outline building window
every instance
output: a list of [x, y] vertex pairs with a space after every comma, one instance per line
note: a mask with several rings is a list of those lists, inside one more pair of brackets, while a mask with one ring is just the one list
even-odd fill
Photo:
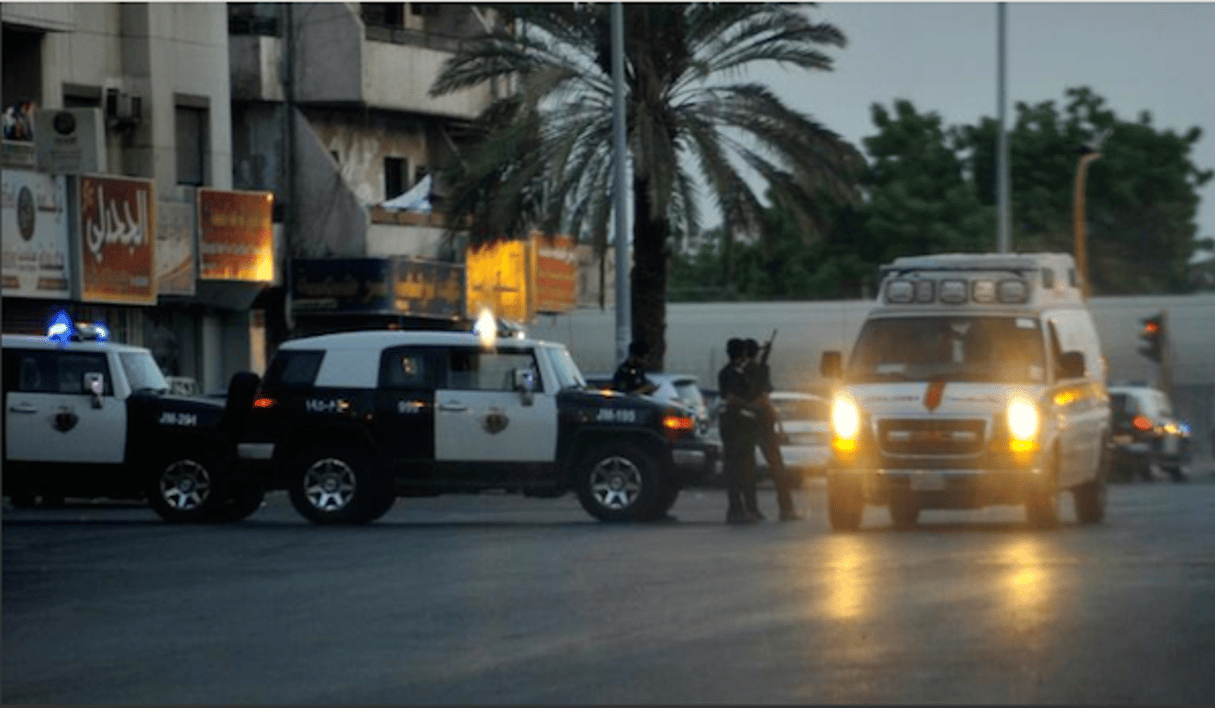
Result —
[[18, 30], [7, 26], [7, 16], [2, 36], [3, 52], [3, 75], [2, 88], [4, 108], [25, 103], [30, 103], [36, 106], [42, 102], [42, 50], [44, 34], [42, 32]]
[[392, 199], [406, 191], [406, 183], [408, 172], [408, 164], [406, 159], [395, 157], [384, 157], [384, 173], [385, 199]]
[[175, 112], [177, 170], [177, 184], [200, 186], [205, 184], [206, 147], [207, 141], [207, 109], [178, 105]]

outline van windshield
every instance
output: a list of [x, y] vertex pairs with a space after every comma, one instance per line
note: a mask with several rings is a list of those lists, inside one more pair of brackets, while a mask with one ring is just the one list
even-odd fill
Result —
[[1000, 316], [951, 316], [947, 317], [874, 318], [865, 323], [854, 348], [845, 375], [848, 380], [859, 382], [940, 380], [1003, 383], [1044, 383], [1046, 375], [1042, 332], [1036, 318]]

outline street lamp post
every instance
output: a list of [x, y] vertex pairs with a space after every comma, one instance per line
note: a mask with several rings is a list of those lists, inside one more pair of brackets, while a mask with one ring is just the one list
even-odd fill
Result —
[[1076, 174], [1074, 198], [1074, 247], [1077, 267], [1082, 285], [1082, 291], [1086, 300], [1091, 294], [1088, 273], [1086, 235], [1085, 204], [1085, 183], [1088, 164], [1102, 156], [1093, 145], [1086, 144], [1078, 149], [1080, 156]]

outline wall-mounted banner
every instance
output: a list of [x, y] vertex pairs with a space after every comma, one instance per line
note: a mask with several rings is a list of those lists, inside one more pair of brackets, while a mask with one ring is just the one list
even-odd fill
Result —
[[534, 261], [532, 270], [535, 277], [533, 289], [535, 313], [566, 313], [577, 306], [577, 279], [578, 261], [574, 241], [568, 236], [549, 237], [533, 231], [531, 238]]
[[157, 206], [156, 247], [155, 251], [158, 294], [192, 296], [196, 294], [195, 262], [195, 208], [194, 199], [187, 202], [160, 200]]
[[300, 313], [337, 313], [394, 314], [390, 293], [393, 277], [392, 262], [383, 258], [364, 258], [360, 259], [292, 259], [292, 309]]
[[66, 299], [71, 297], [71, 272], [69, 262], [69, 233], [67, 212], [66, 179], [36, 172], [16, 170], [5, 168], [2, 180], [2, 203], [3, 295], [7, 297]]
[[82, 176], [79, 180], [81, 299], [85, 301], [133, 304], [156, 304], [155, 258], [156, 226], [154, 183], [150, 180], [93, 176]]
[[414, 316], [447, 319], [458, 319], [465, 310], [465, 268], [462, 264], [416, 259], [405, 257], [394, 257], [395, 274], [394, 297], [394, 308], [397, 313]]
[[273, 226], [272, 214], [273, 194], [268, 192], [232, 191], [199, 188], [197, 192], [199, 235], [199, 279], [269, 282], [274, 280]]
[[528, 322], [535, 310], [530, 306], [528, 284], [530, 280], [530, 243], [525, 240], [512, 240], [477, 246], [470, 246], [466, 252], [467, 278], [466, 315], [470, 318], [477, 318], [482, 308], [488, 308], [497, 317], [522, 322]]

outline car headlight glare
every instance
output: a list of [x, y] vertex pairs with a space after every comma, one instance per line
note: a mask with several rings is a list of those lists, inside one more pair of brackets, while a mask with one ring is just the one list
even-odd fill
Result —
[[858, 436], [860, 431], [860, 410], [854, 401], [846, 397], [838, 397], [833, 400], [831, 415], [832, 425], [836, 438], [854, 441]]
[[1037, 407], [1031, 402], [1024, 399], [1015, 399], [1008, 404], [1007, 415], [1009, 430], [1013, 439], [1019, 441], [1029, 441], [1034, 439], [1039, 431], [1039, 418]]

